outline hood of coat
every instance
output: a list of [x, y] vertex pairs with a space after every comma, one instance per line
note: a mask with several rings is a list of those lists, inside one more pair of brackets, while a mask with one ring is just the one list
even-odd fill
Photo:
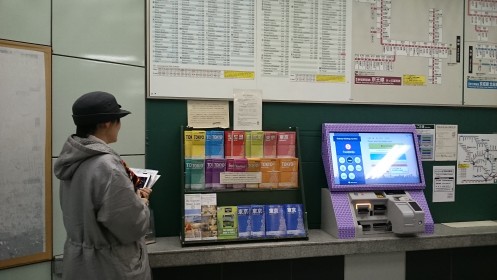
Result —
[[104, 142], [96, 137], [90, 135], [88, 138], [81, 138], [72, 134], [66, 141], [59, 156], [54, 165], [54, 173], [57, 178], [61, 180], [67, 180], [71, 179], [74, 173], [82, 162], [91, 157], [103, 154], [113, 154], [118, 156], [116, 152]]

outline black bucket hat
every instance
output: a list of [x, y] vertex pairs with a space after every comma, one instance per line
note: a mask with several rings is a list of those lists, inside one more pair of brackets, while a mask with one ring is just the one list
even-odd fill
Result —
[[102, 123], [121, 118], [131, 113], [130, 111], [119, 109], [122, 107], [117, 102], [114, 96], [110, 93], [99, 91], [85, 93], [75, 101], [72, 107], [73, 118], [75, 125], [88, 125]]

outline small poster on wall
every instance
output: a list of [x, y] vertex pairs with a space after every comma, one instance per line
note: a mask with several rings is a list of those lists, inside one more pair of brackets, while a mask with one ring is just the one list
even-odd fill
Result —
[[260, 90], [234, 89], [234, 130], [262, 130], [262, 91]]
[[433, 202], [455, 202], [455, 166], [433, 166]]
[[211, 101], [191, 100], [187, 100], [188, 122], [188, 126], [194, 128], [229, 128], [229, 106], [228, 101]]

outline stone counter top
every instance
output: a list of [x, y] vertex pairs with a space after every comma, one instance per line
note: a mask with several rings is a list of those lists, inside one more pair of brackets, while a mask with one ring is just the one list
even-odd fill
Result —
[[158, 237], [156, 243], [148, 245], [150, 264], [152, 268], [163, 267], [197, 265], [233, 262], [245, 262], [267, 260], [289, 259], [343, 255], [379, 253], [426, 250], [452, 248], [486, 246], [497, 245], [497, 226], [461, 228], [455, 228], [440, 224], [435, 224], [435, 234], [404, 237], [390, 236], [343, 240], [335, 238], [322, 230], [309, 230], [309, 240], [289, 240], [281, 241], [220, 244], [181, 247], [179, 237]]

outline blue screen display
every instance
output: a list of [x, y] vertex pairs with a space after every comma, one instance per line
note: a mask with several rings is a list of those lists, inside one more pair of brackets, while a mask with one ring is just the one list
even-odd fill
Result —
[[367, 132], [355, 133], [332, 133], [329, 134], [334, 175], [334, 183], [340, 185], [388, 184], [413, 184], [421, 182], [415, 144], [412, 133]]

